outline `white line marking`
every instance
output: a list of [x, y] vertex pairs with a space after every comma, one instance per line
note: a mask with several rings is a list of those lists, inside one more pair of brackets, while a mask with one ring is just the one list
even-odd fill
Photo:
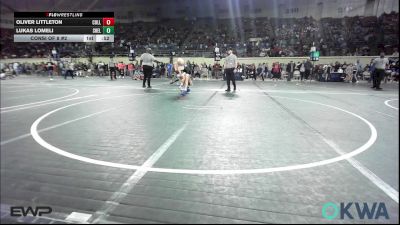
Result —
[[400, 108], [397, 108], [389, 104], [390, 101], [394, 101], [397, 100], [398, 102], [398, 99], [390, 99], [392, 100], [387, 100], [383, 103], [385, 103], [385, 105], [389, 106], [389, 107], [394, 109], [397, 110]]
[[8, 110], [2, 111], [0, 113], [5, 113], [15, 111], [26, 109], [32, 108], [36, 107], [41, 106], [52, 104], [68, 101], [75, 100], [79, 99], [93, 97], [98, 95], [88, 95], [86, 96], [79, 97], [68, 99], [63, 100], [48, 102], [48, 103], [33, 105], [30, 106], [17, 108]]
[[7, 109], [20, 107], [25, 106], [37, 104], [47, 102], [53, 101], [66, 98], [73, 96], [79, 93], [79, 90], [74, 88], [71, 88], [76, 91], [75, 92], [69, 95], [57, 98], [50, 99], [48, 100], [35, 102], [24, 104], [18, 105], [7, 107], [0, 108], [2, 110]]
[[132, 191], [135, 186], [148, 171], [148, 168], [152, 167], [161, 157], [177, 139], [185, 129], [187, 126], [186, 122], [181, 128], [173, 133], [142, 165], [129, 177], [119, 189], [118, 191], [114, 192], [112, 196], [104, 204], [95, 214], [98, 215], [97, 218], [93, 218], [92, 223], [97, 223], [102, 220], [119, 205], [120, 201], [125, 198], [128, 193]]
[[[39, 133], [57, 128], [68, 124], [74, 122], [91, 117], [99, 114], [113, 110], [119, 107], [113, 107], [113, 108], [101, 111], [81, 117], [71, 120], [61, 123], [45, 128], [38, 131]], [[0, 145], [4, 145], [12, 142], [26, 138], [31, 136], [31, 134], [30, 133], [26, 133], [28, 134], [21, 135], [11, 139], [6, 140], [1, 142]]]
[[91, 216], [92, 216], [91, 214], [75, 212], [73, 212], [64, 220], [73, 222], [78, 223], [87, 223]]
[[[146, 171], [167, 173], [190, 174], [218, 175], [229, 174], [247, 174], [266, 173], [297, 170], [316, 167], [330, 164], [344, 160], [355, 156], [365, 151], [374, 144], [377, 138], [377, 133], [376, 129], [369, 121], [358, 115], [341, 108], [317, 102], [304, 100], [300, 99], [277, 96], [272, 96], [276, 98], [284, 98], [299, 101], [320, 105], [341, 111], [351, 115], [359, 119], [368, 125], [371, 135], [368, 141], [356, 149], [346, 154], [325, 160], [309, 163], [289, 166], [269, 168], [257, 169], [231, 170], [202, 170], [180, 169], [158, 168], [146, 168]], [[106, 166], [133, 170], [144, 169], [142, 166], [115, 163], [93, 159], [73, 154], [58, 148], [50, 144], [44, 140], [42, 138], [38, 133], [37, 128], [40, 122], [48, 116], [63, 109], [76, 105], [92, 101], [97, 101], [101, 99], [90, 100], [76, 103], [58, 108], [45, 114], [37, 119], [32, 125], [30, 130], [32, 136], [36, 142], [45, 148], [57, 154], [59, 154], [69, 158], [93, 164]], [[108, 97], [110, 98], [116, 98], [121, 96]]]
[[[354, 158], [348, 158], [347, 161], [363, 175], [379, 188], [397, 203], [399, 203], [399, 192], [386, 183], [380, 178]], [[327, 139], [321, 135], [317, 133], [314, 133], [317, 135], [326, 143], [339, 154], [341, 155], [346, 154], [340, 149], [341, 148], [337, 145], [332, 141]]]

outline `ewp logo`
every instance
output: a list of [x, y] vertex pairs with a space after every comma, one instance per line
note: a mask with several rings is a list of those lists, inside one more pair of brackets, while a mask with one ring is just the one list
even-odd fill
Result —
[[28, 214], [32, 214], [32, 216], [41, 216], [44, 214], [49, 214], [52, 212], [52, 208], [50, 207], [45, 206], [31, 207], [16, 206], [12, 206], [11, 208], [10, 206], [10, 215], [13, 217], [27, 216]]
[[[365, 203], [361, 204], [357, 202], [354, 205], [359, 219], [363, 219], [367, 216], [367, 219], [378, 219], [381, 217], [385, 217], [383, 218], [389, 219], [389, 217], [385, 204], [381, 202], [379, 204], [375, 202], [373, 203], [371, 208], [367, 203]], [[349, 210], [353, 205], [353, 202], [347, 203], [345, 206], [345, 203], [340, 203], [340, 209], [337, 204], [331, 202], [325, 203], [322, 208], [322, 216], [329, 220], [331, 220], [336, 219], [340, 212], [340, 219], [345, 219], [346, 215], [348, 219], [354, 219], [353, 214], [350, 213]], [[333, 212], [330, 214], [327, 213], [328, 209], [332, 209]]]

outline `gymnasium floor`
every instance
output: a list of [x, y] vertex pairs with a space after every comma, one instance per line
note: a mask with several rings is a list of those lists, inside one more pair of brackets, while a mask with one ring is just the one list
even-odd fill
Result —
[[[177, 85], [170, 85], [167, 80], [152, 79], [152, 89], [141, 89], [141, 82], [128, 79], [114, 81], [98, 78], [56, 79], [50, 82], [47, 78], [25, 76], [1, 81], [1, 222], [56, 223], [283, 223], [399, 223], [398, 191], [399, 187], [399, 85], [394, 83], [382, 84], [383, 92], [369, 89], [370, 84], [363, 82], [357, 84], [308, 82], [297, 86], [295, 82], [279, 81], [275, 87], [273, 81], [237, 81], [238, 91], [234, 93], [225, 93], [226, 86], [224, 81], [195, 81], [192, 92], [184, 98], [178, 97]], [[384, 203], [390, 218], [362, 219], [358, 217], [354, 204], [349, 210], [355, 219], [337, 217], [330, 221], [322, 216], [322, 207], [329, 202], [339, 205], [343, 203]], [[10, 206], [51, 206], [53, 212], [42, 217], [11, 217]]]

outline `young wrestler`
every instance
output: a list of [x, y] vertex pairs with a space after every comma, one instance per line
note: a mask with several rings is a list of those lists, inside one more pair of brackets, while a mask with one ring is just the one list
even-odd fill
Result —
[[189, 86], [192, 85], [190, 74], [186, 73], [184, 65], [185, 62], [184, 61], [182, 58], [178, 58], [176, 62], [174, 64], [174, 69], [176, 73], [176, 75], [180, 82], [180, 88], [182, 97], [183, 96], [190, 92]]

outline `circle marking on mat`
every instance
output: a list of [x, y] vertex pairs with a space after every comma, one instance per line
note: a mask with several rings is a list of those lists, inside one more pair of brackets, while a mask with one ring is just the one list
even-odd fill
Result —
[[137, 170], [139, 169], [143, 171], [167, 173], [186, 174], [220, 175], [225, 174], [253, 174], [266, 173], [297, 170], [316, 167], [330, 164], [351, 158], [367, 150], [371, 146], [373, 145], [377, 138], [377, 132], [375, 127], [366, 119], [354, 113], [338, 107], [313, 101], [299, 99], [280, 96], [272, 96], [275, 98], [280, 98], [309, 103], [323, 106], [347, 113], [359, 119], [368, 125], [371, 133], [369, 140], [361, 146], [351, 152], [332, 158], [315, 162], [279, 167], [255, 169], [229, 170], [208, 170], [186, 169], [158, 168], [116, 163], [94, 159], [73, 154], [52, 145], [45, 141], [38, 133], [38, 126], [43, 119], [56, 112], [72, 106], [105, 99], [110, 99], [127, 96], [132, 96], [130, 95], [124, 95], [120, 96], [108, 97], [98, 99], [94, 99], [76, 103], [61, 107], [51, 111], [43, 115], [33, 122], [30, 131], [32, 136], [36, 142], [45, 148], [53, 152], [66, 157], [88, 163], [105, 166], [133, 170]]

